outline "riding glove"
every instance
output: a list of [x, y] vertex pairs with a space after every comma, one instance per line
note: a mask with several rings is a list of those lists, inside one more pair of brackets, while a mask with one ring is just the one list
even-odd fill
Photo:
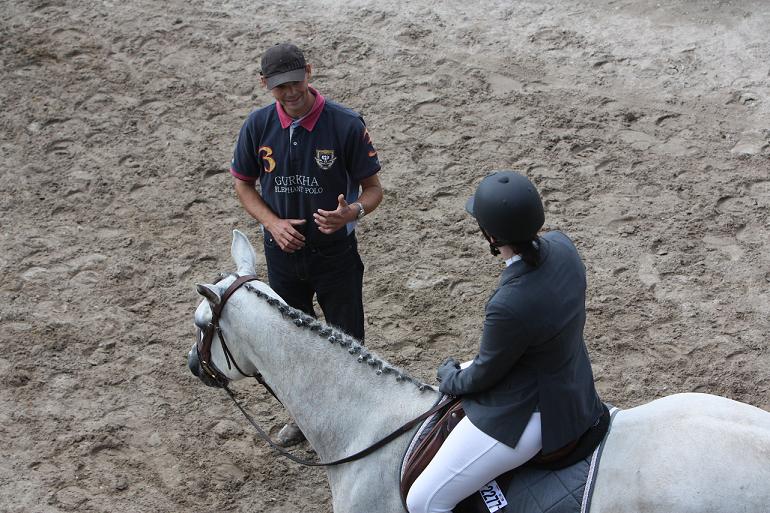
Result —
[[445, 378], [453, 374], [459, 369], [460, 369], [460, 365], [458, 361], [451, 357], [449, 357], [441, 364], [437, 370], [437, 379], [440, 383]]

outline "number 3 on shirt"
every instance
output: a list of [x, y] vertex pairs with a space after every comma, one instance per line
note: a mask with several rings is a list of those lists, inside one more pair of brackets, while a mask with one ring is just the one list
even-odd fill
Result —
[[263, 146], [259, 148], [258, 153], [259, 157], [263, 160], [264, 169], [266, 173], [270, 173], [274, 170], [276, 166], [276, 162], [271, 156], [273, 152], [272, 148], [268, 146]]

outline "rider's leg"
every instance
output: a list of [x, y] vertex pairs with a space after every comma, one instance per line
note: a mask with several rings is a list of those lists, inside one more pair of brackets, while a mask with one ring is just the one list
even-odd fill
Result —
[[407, 506], [410, 513], [449, 513], [462, 500], [480, 489], [487, 483], [504, 472], [520, 466], [538, 453], [542, 445], [540, 416], [539, 412], [534, 412], [515, 448], [510, 447], [498, 441], [476, 428], [466, 416], [450, 434], [432, 461], [411, 487], [407, 499]]

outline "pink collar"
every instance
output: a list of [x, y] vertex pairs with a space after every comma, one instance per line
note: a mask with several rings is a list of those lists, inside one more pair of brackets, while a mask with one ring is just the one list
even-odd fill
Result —
[[[316, 97], [312, 108], [300, 121], [300, 125], [309, 131], [312, 131], [319, 118], [325, 104], [325, 98], [316, 90], [313, 87], [309, 86], [310, 92]], [[280, 122], [283, 129], [288, 128], [295, 120], [287, 114], [279, 102], [275, 103]]]

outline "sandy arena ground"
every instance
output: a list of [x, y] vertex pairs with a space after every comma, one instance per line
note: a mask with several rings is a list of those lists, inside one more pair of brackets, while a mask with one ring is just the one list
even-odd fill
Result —
[[[240, 209], [227, 171], [235, 138], [246, 114], [272, 100], [258, 85], [259, 55], [268, 45], [287, 39], [301, 44], [315, 67], [315, 87], [364, 114], [383, 162], [384, 203], [358, 230], [366, 266], [367, 343], [377, 353], [429, 382], [443, 357], [471, 358], [478, 343], [484, 302], [495, 285], [501, 264], [492, 258], [462, 205], [482, 176], [499, 167], [526, 171], [544, 194], [548, 229], [562, 229], [575, 239], [589, 271], [587, 340], [602, 398], [628, 408], [674, 392], [697, 391], [722, 395], [770, 410], [770, 7], [766, 1], [557, 0], [535, 1], [297, 1], [3, 0], [0, 4], [0, 120], [0, 329], [0, 442], [0, 511], [5, 513], [100, 512], [329, 512], [330, 498], [323, 470], [308, 470], [273, 455], [255, 436], [223, 392], [204, 387], [186, 368], [185, 355], [193, 340], [192, 313], [199, 300], [193, 285], [234, 269], [229, 254], [232, 228], [242, 229], [260, 249], [258, 226]], [[278, 404], [252, 383], [235, 385], [274, 434], [287, 417]], [[299, 455], [313, 454], [305, 443]]]

